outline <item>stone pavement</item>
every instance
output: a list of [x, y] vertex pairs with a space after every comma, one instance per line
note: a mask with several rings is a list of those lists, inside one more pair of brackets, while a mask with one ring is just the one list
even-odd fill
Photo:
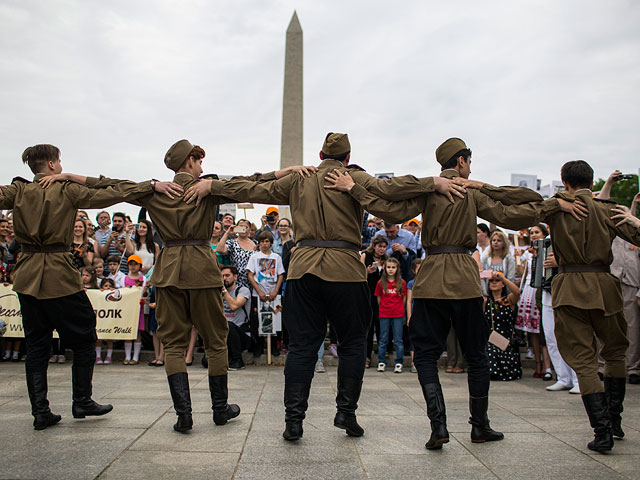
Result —
[[623, 420], [626, 438], [616, 443], [613, 453], [606, 455], [591, 453], [585, 445], [592, 436], [580, 398], [565, 392], [545, 392], [546, 383], [531, 377], [531, 371], [525, 371], [526, 379], [517, 382], [493, 383], [489, 415], [493, 426], [507, 435], [503, 442], [475, 445], [469, 440], [466, 375], [441, 374], [447, 404], [451, 442], [440, 451], [428, 452], [423, 447], [429, 433], [424, 403], [416, 374], [367, 371], [358, 416], [366, 432], [362, 438], [352, 439], [333, 426], [336, 368], [329, 366], [327, 374], [315, 374], [303, 439], [294, 444], [283, 441], [282, 367], [250, 367], [240, 372], [230, 372], [230, 399], [240, 404], [243, 413], [225, 427], [215, 427], [212, 422], [206, 371], [198, 365], [189, 368], [195, 424], [191, 433], [182, 436], [171, 429], [175, 418], [163, 369], [144, 366], [95, 366], [94, 399], [114, 404], [114, 412], [104, 417], [75, 421], [71, 416], [71, 383], [70, 364], [49, 366], [50, 398], [53, 411], [64, 416], [60, 424], [40, 432], [33, 431], [22, 364], [2, 363], [0, 367], [0, 479], [189, 479], [279, 479], [283, 478], [346, 479], [428, 478], [433, 479], [611, 479], [640, 477], [640, 387], [629, 385]]

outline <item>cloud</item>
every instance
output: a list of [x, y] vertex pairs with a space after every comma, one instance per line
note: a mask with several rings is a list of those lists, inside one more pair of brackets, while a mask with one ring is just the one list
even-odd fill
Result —
[[84, 2], [70, 0], [49, 2], [11, 1], [0, 4], [1, 90], [0, 184], [17, 174], [28, 175], [18, 158], [26, 146], [47, 141], [62, 147], [65, 170], [130, 178], [171, 177], [161, 162], [164, 152], [177, 139], [186, 137], [207, 149], [206, 167], [210, 172], [239, 174], [275, 169], [279, 162], [285, 30], [295, 7], [303, 27], [305, 64], [304, 163], [314, 163], [326, 131], [348, 131], [352, 140], [354, 161], [370, 170], [425, 175], [438, 173], [433, 153], [438, 144], [452, 135], [464, 138], [474, 151], [473, 175], [496, 184], [509, 183], [509, 172], [539, 174], [545, 184], [558, 177], [559, 166], [568, 159], [583, 158], [592, 163], [598, 176], [605, 177], [614, 168], [636, 172], [640, 144], [637, 136], [640, 68], [638, 64], [640, 7], [635, 2], [453, 2], [319, 2], [200, 1]]

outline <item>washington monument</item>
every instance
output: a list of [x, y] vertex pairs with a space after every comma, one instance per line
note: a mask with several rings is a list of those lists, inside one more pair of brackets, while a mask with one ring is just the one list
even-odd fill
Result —
[[303, 161], [303, 33], [295, 10], [286, 33], [285, 68], [284, 78], [283, 111], [281, 146], [281, 168], [296, 165], [302, 165]]

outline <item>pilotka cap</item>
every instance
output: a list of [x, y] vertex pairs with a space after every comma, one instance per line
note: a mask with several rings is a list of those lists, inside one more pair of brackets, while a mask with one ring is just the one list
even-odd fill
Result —
[[333, 156], [344, 154], [351, 151], [350, 143], [347, 134], [337, 133], [331, 133], [327, 135], [322, 148], [322, 154]]
[[436, 156], [437, 162], [443, 166], [457, 153], [468, 148], [462, 139], [453, 137], [455, 138], [449, 138], [436, 149]]
[[177, 142], [171, 146], [165, 155], [164, 162], [167, 167], [173, 171], [177, 171], [188, 157], [193, 148], [193, 146], [188, 140], [184, 139]]

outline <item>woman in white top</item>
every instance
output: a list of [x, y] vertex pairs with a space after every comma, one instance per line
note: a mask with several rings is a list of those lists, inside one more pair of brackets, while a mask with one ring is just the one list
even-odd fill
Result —
[[143, 264], [141, 271], [145, 276], [153, 266], [156, 258], [159, 253], [159, 245], [154, 241], [153, 236], [152, 223], [144, 218], [137, 226], [133, 240], [128, 236], [125, 237], [126, 245], [126, 255], [130, 255], [134, 254], [139, 256], [142, 260]]
[[[503, 273], [509, 281], [514, 282], [516, 273], [515, 264], [515, 258], [510, 254], [509, 245], [509, 241], [507, 235], [500, 230], [496, 230], [491, 234], [489, 248], [487, 255], [482, 257], [482, 270], [491, 270]], [[482, 285], [483, 295], [486, 296], [488, 291], [488, 282], [484, 278]]]

